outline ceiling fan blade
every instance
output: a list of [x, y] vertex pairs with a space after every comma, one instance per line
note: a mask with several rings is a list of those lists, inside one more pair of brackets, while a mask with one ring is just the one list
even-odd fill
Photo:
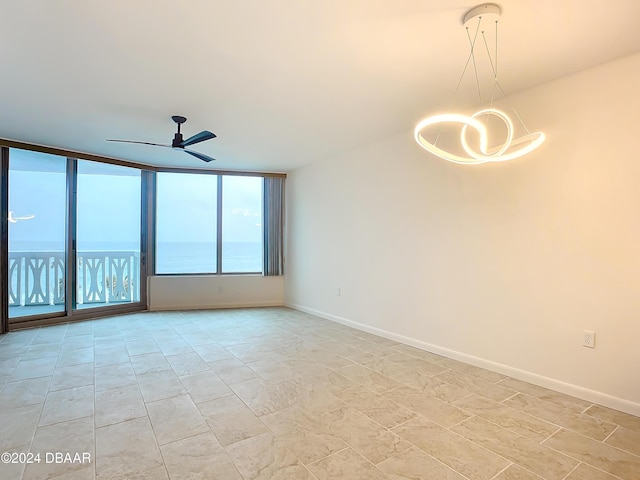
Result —
[[183, 151], [197, 158], [206, 162], [216, 161], [215, 160], [214, 158], [201, 153], [185, 149]]
[[106, 139], [106, 141], [114, 142], [129, 143], [138, 144], [142, 144], [156, 146], [167, 147], [171, 147], [171, 145], [153, 143], [149, 142], [136, 141], [122, 140], [110, 139]]
[[209, 131], [204, 131], [192, 136], [181, 142], [180, 147], [184, 147], [198, 143], [207, 140], [211, 139], [216, 138], [215, 134]]

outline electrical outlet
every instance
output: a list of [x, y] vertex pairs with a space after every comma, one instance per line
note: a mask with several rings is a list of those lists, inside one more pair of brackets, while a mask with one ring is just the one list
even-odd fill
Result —
[[583, 333], [583, 346], [590, 348], [595, 348], [595, 333], [594, 331], [584, 330]]
[[341, 296], [341, 289], [342, 288], [338, 287], [336, 289], [336, 296]]

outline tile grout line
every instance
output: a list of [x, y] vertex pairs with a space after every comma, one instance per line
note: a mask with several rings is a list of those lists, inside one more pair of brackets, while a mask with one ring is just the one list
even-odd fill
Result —
[[610, 472], [607, 472], [603, 470], [598, 467], [582, 462], [586, 465], [600, 472], [602, 472], [615, 478], [615, 479], [624, 480], [623, 478]]
[[552, 424], [558, 427], [558, 429], [538, 443], [542, 445], [545, 441], [546, 441], [557, 434], [558, 433], [565, 428], [565, 427], [554, 424]]
[[[486, 447], [478, 443], [473, 440], [462, 435], [450, 429], [451, 433], [455, 434], [479, 447], [484, 449], [493, 454], [509, 462], [510, 462], [527, 471], [531, 471], [530, 470], [521, 465]], [[535, 443], [535, 440], [530, 439], [518, 433], [505, 428], [481, 417], [477, 415], [473, 415], [473, 416], [460, 422], [459, 424], [463, 423], [470, 420], [474, 418], [478, 418], [494, 425], [518, 436], [525, 439], [530, 440]], [[546, 448], [559, 454], [578, 461], [581, 462], [581, 460], [575, 458], [565, 453], [543, 444], [546, 439], [544, 441], [537, 444], [545, 447]], [[541, 476], [533, 472], [531, 472], [536, 475]]]
[[[515, 463], [510, 460], [502, 455], [494, 451], [459, 433], [454, 431], [451, 428], [443, 427], [447, 430], [452, 434], [457, 436], [496, 456], [504, 460], [509, 463]], [[459, 425], [474, 418], [478, 418], [484, 420], [480, 416], [474, 414], [474, 415], [453, 426]], [[494, 424], [492, 422], [488, 422]]]
[[595, 406], [595, 404], [591, 404], [590, 405], [589, 404], [586, 408], [579, 413], [583, 414], [585, 414], [589, 415], [586, 412], [594, 406]]
[[506, 398], [500, 402], [499, 403], [503, 404], [509, 400], [510, 400], [523, 393], [515, 390], [515, 393], [507, 398]]
[[601, 442], [601, 443], [606, 444], [606, 442], [620, 427], [620, 425], [617, 425], [616, 423], [616, 425], [612, 432], [604, 438]]
[[569, 478], [571, 474], [579, 468], [583, 463], [581, 460], [573, 469], [564, 476], [562, 480], [565, 480]]
[[[595, 469], [606, 473], [616, 478], [622, 478], [610, 472], [605, 471], [598, 467], [590, 463], [588, 463], [579, 458], [572, 456], [572, 454], [568, 452], [563, 452], [551, 446], [545, 445], [548, 448], [558, 453], [566, 456], [575, 460], [579, 462], [578, 467], [581, 462], [588, 466]], [[596, 443], [603, 444], [599, 441], [575, 431], [567, 429], [563, 427], [562, 429], [574, 434], [585, 438]], [[608, 444], [604, 444], [607, 446], [625, 454], [629, 454], [635, 456], [629, 452]], [[549, 438], [544, 440], [543, 445]]]
[[346, 446], [327, 455], [318, 459], [313, 461], [314, 462], [305, 463], [301, 461], [301, 463], [308, 467], [308, 466], [313, 465], [331, 457], [335, 455], [348, 449], [352, 449], [356, 452], [358, 451], [349, 444], [349, 443], [344, 440], [340, 439]]
[[513, 466], [516, 465], [514, 462], [509, 462], [511, 463], [498, 472], [492, 477], [488, 480], [493, 480], [497, 479], [500, 475]]
[[93, 466], [93, 478], [96, 479], [98, 474], [97, 471], [97, 436], [96, 413], [96, 403], [97, 393], [95, 387], [95, 345], [93, 341], [95, 337], [93, 336], [94, 322], [92, 319], [91, 323], [92, 327], [92, 342], [93, 362], [92, 360], [93, 368], [94, 394], [93, 422], [93, 449], [94, 453]]
[[[51, 385], [53, 378], [53, 371], [50, 377], [49, 376], [49, 381], [47, 385], [47, 391], [44, 398], [36, 426], [30, 440], [27, 451], [32, 453], [33, 448], [33, 444], [38, 430], [41, 427], [40, 424], [44, 410], [44, 407], [49, 394], [49, 389]], [[21, 478], [23, 478], [27, 470], [27, 465], [25, 465], [22, 471]], [[37, 336], [34, 336], [29, 345], [30, 345]], [[57, 356], [56, 358], [56, 364], [57, 362]], [[41, 378], [40, 376], [36, 378]]]

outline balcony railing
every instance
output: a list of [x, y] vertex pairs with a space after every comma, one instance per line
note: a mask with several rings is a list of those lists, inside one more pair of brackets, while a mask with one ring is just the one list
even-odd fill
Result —
[[[76, 300], [78, 304], [103, 304], [133, 302], [139, 302], [139, 252], [129, 251], [87, 251], [77, 253], [77, 279]], [[65, 304], [65, 256], [63, 252], [9, 252], [9, 306], [41, 306]]]

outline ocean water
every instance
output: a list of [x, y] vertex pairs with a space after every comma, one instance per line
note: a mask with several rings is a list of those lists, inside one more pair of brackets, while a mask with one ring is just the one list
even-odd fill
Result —
[[[165, 273], [211, 273], [216, 271], [216, 243], [195, 243], [159, 242], [156, 249], [156, 272], [160, 274]], [[262, 272], [262, 244], [258, 242], [224, 242], [222, 246], [222, 273], [253, 273]]]
[[[156, 249], [156, 272], [160, 274], [167, 273], [216, 273], [216, 243], [158, 242]], [[224, 242], [222, 246], [223, 255], [222, 262], [222, 273], [256, 273], [262, 271], [262, 244], [258, 242]], [[131, 251], [139, 253], [139, 246], [132, 242], [78, 242], [78, 253], [90, 251], [97, 252]], [[23, 241], [21, 242], [10, 242], [9, 252], [62, 252], [64, 248], [64, 242], [46, 241]]]

